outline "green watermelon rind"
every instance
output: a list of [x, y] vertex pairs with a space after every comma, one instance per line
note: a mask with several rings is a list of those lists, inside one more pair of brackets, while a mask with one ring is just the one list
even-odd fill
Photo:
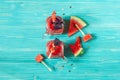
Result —
[[79, 22], [79, 24], [80, 22], [82, 26], [85, 27], [87, 25], [82, 19], [75, 16], [71, 16], [71, 19], [73, 19]]
[[81, 48], [73, 55], [76, 57], [81, 54], [83, 54], [83, 48]]

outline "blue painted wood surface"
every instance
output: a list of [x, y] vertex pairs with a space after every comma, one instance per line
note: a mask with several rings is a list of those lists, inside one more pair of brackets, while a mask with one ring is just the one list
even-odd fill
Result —
[[[62, 0], [60, 1], [46, 0], [0, 0], [0, 80], [119, 80], [120, 78], [120, 1], [118, 0], [66, 0], [68, 1]], [[67, 45], [74, 42], [77, 36], [81, 36], [80, 32], [77, 33], [71, 37], [68, 37], [66, 33], [61, 35], [49, 36], [47, 36], [43, 41], [42, 37], [45, 31], [46, 24], [45, 19], [50, 15], [53, 10], [56, 10], [57, 14], [61, 16], [66, 20], [69, 20], [70, 16], [73, 15], [77, 16], [85, 20], [88, 24], [83, 30], [84, 32], [93, 34], [94, 35], [94, 39], [86, 43], [82, 42], [82, 44], [85, 50], [85, 55], [74, 58]], [[40, 53], [46, 56], [45, 54], [46, 50], [46, 42], [54, 38], [57, 37], [63, 41], [66, 45], [66, 49], [65, 54], [68, 60], [68, 62], [66, 62], [61, 59], [47, 59], [46, 57], [45, 61], [50, 67], [54, 67], [53, 72], [49, 72], [44, 66], [44, 65], [37, 63], [34, 59], [37, 54]], [[64, 27], [68, 27], [68, 24], [67, 26]], [[65, 15], [62, 14], [64, 13]], [[72, 66], [70, 65], [73, 64]], [[65, 67], [60, 67], [63, 66]]]

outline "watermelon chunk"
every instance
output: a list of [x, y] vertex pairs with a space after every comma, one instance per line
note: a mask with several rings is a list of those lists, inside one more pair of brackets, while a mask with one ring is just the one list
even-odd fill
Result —
[[39, 64], [40, 62], [50, 71], [52, 71], [52, 69], [43, 61], [44, 57], [40, 54], [38, 54], [35, 59], [36, 59], [36, 60]]
[[69, 28], [68, 32], [68, 36], [70, 36], [76, 33], [78, 30], [75, 26], [76, 23], [79, 27], [81, 29], [87, 25], [83, 20], [75, 16], [71, 16]]
[[83, 49], [80, 42], [80, 38], [79, 36], [76, 40], [75, 44], [71, 44], [69, 45], [73, 54], [75, 55], [73, 56], [78, 56], [78, 55], [83, 53]]
[[37, 62], [41, 62], [42, 61], [44, 57], [40, 54], [38, 54], [35, 59], [36, 59]]
[[92, 38], [91, 34], [87, 34], [83, 37], [83, 41], [86, 42], [91, 39], [92, 39]]

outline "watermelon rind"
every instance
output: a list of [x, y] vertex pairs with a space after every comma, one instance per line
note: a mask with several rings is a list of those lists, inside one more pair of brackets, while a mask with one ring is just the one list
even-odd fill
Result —
[[83, 54], [83, 48], [81, 48], [73, 55], [76, 57], [80, 54]]
[[73, 19], [81, 23], [84, 28], [87, 24], [82, 20], [82, 19], [75, 16], [71, 16], [71, 19]]

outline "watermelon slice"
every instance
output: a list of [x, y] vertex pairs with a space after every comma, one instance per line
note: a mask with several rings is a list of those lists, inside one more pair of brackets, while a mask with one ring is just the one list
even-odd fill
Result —
[[76, 40], [75, 44], [71, 44], [69, 45], [73, 54], [75, 55], [73, 56], [78, 56], [78, 55], [83, 53], [83, 49], [80, 42], [80, 38], [79, 36]]
[[83, 20], [75, 16], [71, 16], [69, 28], [68, 32], [68, 36], [70, 36], [76, 33], [78, 30], [75, 26], [76, 23], [79, 27], [81, 29], [87, 25]]

